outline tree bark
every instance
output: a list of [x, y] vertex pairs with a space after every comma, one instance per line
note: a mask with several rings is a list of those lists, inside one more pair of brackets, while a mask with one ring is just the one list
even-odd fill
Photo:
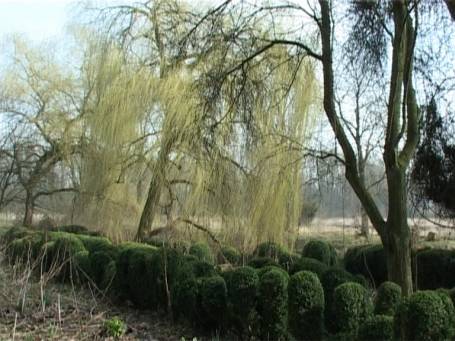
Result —
[[25, 211], [23, 221], [23, 225], [27, 227], [31, 227], [33, 222], [34, 204], [34, 198], [32, 193], [30, 190], [26, 190], [25, 209]]
[[387, 220], [386, 234], [382, 236], [383, 243], [387, 262], [388, 276], [389, 280], [400, 284], [404, 296], [410, 295], [413, 290], [412, 284], [411, 249], [411, 233], [407, 219], [407, 204], [406, 181], [405, 170], [394, 167], [387, 171], [387, 174], [389, 210]]
[[172, 148], [172, 139], [165, 137], [161, 148], [159, 152], [157, 160], [153, 168], [153, 172], [149, 187], [147, 198], [141, 216], [136, 236], [136, 240], [141, 241], [151, 229], [153, 224], [156, 212], [156, 208], [159, 202], [163, 185], [165, 178], [166, 169], [168, 164], [168, 158]]

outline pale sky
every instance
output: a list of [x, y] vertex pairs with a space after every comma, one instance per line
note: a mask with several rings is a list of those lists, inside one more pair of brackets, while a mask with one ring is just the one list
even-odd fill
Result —
[[16, 33], [23, 34], [31, 40], [38, 41], [61, 37], [64, 32], [64, 30], [70, 16], [70, 11], [74, 2], [73, 0], [0, 0], [0, 39], [4, 39], [7, 36]]

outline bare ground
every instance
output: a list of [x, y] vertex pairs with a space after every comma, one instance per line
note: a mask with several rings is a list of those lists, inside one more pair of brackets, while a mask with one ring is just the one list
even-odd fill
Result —
[[96, 298], [88, 288], [83, 289], [74, 287], [69, 284], [61, 284], [50, 281], [46, 285], [35, 276], [30, 276], [26, 271], [11, 267], [0, 259], [0, 340], [114, 340], [106, 334], [104, 326], [105, 321], [116, 316], [126, 323], [127, 329], [125, 334], [118, 340], [173, 340], [192, 339], [191, 330], [180, 325], [172, 324], [166, 316], [160, 316], [155, 313], [136, 310], [130, 305], [120, 307], [115, 305], [106, 298]]

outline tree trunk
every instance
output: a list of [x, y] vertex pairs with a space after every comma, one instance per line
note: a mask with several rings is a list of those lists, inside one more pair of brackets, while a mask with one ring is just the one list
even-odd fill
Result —
[[158, 204], [160, 199], [162, 186], [165, 179], [165, 174], [168, 162], [168, 157], [172, 147], [172, 140], [165, 137], [161, 148], [158, 155], [158, 158], [153, 168], [153, 172], [146, 201], [142, 213], [136, 236], [136, 240], [141, 241], [151, 229], [154, 221], [156, 211], [156, 207]]
[[370, 237], [369, 224], [369, 219], [367, 214], [362, 205], [360, 209], [361, 221], [361, 235], [367, 239], [371, 238]]
[[387, 170], [388, 196], [388, 217], [386, 225], [388, 227], [384, 230], [385, 235], [381, 236], [383, 242], [387, 260], [388, 279], [393, 282], [400, 284], [404, 296], [410, 295], [413, 290], [412, 284], [411, 251], [411, 232], [407, 220], [407, 196], [406, 187], [405, 170], [395, 167]]
[[23, 225], [27, 227], [31, 227], [33, 222], [34, 204], [34, 200], [33, 195], [30, 190], [29, 192], [27, 189], [26, 193], [25, 206], [25, 212], [23, 220]]

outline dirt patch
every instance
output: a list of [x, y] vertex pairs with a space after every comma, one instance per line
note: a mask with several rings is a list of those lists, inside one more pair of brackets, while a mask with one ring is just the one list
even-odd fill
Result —
[[23, 269], [5, 264], [4, 260], [0, 258], [0, 340], [114, 340], [106, 334], [104, 326], [106, 320], [117, 317], [126, 324], [126, 333], [119, 340], [171, 340], [192, 339], [192, 330], [184, 326], [173, 323], [165, 316], [152, 312], [140, 311], [127, 304], [120, 307], [106, 298], [98, 297], [88, 288], [78, 288], [68, 284], [61, 284], [51, 281], [45, 284], [38, 276], [32, 275]]

